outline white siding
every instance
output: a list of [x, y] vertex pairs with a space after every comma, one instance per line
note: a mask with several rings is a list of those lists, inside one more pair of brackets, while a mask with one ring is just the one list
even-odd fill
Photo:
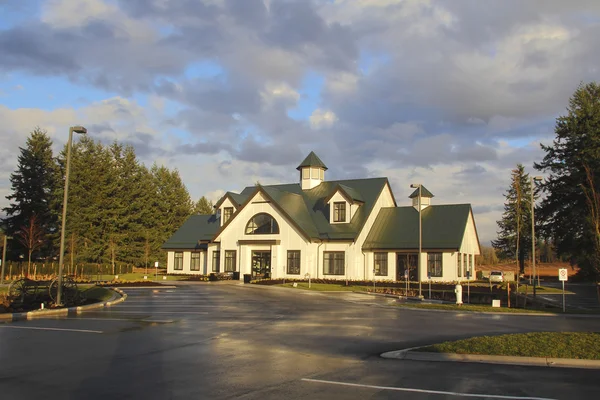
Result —
[[[329, 202], [330, 216], [330, 224], [346, 223], [350, 223], [351, 219], [351, 209], [350, 205], [346, 200], [344, 196], [343, 196], [337, 191], [331, 198]], [[342, 202], [346, 204], [345, 222], [334, 222], [334, 203]]]

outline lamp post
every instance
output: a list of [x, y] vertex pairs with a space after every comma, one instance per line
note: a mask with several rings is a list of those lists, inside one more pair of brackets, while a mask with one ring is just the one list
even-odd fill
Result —
[[57, 305], [61, 305], [62, 297], [63, 259], [64, 248], [65, 231], [67, 208], [70, 167], [70, 163], [72, 143], [73, 132], [80, 134], [84, 134], [87, 133], [87, 129], [82, 126], [72, 126], [69, 130], [69, 136], [67, 146], [67, 152], [66, 167], [65, 180], [63, 204], [62, 216], [61, 233], [60, 242], [59, 265], [57, 301]]
[[2, 260], [0, 280], [0, 285], [3, 284], [4, 279], [5, 267], [6, 258], [7, 246], [7, 240], [9, 239], [13, 239], [13, 237], [4, 235], [3, 251], [2, 256]]
[[543, 177], [540, 176], [530, 177], [531, 181], [531, 213], [532, 235], [532, 264], [533, 286], [533, 297], [536, 298], [536, 285], [535, 278], [536, 280], [535, 249], [535, 234], [534, 201], [534, 193], [535, 183], [542, 181]]
[[418, 257], [417, 274], [419, 290], [419, 296], [421, 299], [422, 295], [421, 272], [421, 264], [422, 242], [422, 227], [421, 208], [422, 210], [421, 203], [421, 192], [422, 186], [419, 182], [419, 184], [411, 184], [410, 187], [413, 188], [418, 188], [419, 191], [418, 196], [418, 201], [419, 223], [419, 248]]

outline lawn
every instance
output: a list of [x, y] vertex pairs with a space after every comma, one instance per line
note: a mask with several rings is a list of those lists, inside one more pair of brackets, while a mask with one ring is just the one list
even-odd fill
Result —
[[516, 308], [498, 307], [495, 308], [487, 305], [478, 305], [464, 304], [461, 306], [454, 304], [439, 304], [417, 303], [398, 303], [397, 306], [401, 307], [440, 310], [466, 311], [467, 312], [492, 312], [515, 313], [538, 313], [557, 312], [559, 311], [540, 310]]
[[[542, 286], [537, 286], [536, 288], [536, 292], [540, 294], [562, 294], [562, 288], [558, 288]], [[532, 284], [527, 286], [527, 291], [528, 295], [532, 295], [533, 293], [533, 288]], [[524, 285], [519, 285], [518, 292], [521, 293], [525, 293], [526, 286]], [[565, 289], [565, 294], [573, 294], [575, 293], [569, 291]]]
[[78, 288], [90, 303], [93, 302], [101, 302], [109, 300], [113, 295], [114, 291], [109, 289], [93, 285], [78, 285]]
[[[156, 280], [156, 276], [150, 269], [148, 275], [143, 274], [145, 273], [127, 273], [118, 275], [118, 281], [143, 281], [145, 275], [148, 281], [152, 281]], [[90, 275], [91, 280], [109, 281], [116, 280], [115, 277], [117, 275], [107, 274], [103, 274], [99, 275]], [[185, 276], [178, 276], [166, 275], [168, 281], [176, 281], [185, 280], [189, 278]], [[164, 281], [163, 277], [164, 275], [158, 274], [158, 281], [160, 282]]]
[[292, 283], [287, 283], [276, 286], [291, 288], [296, 289], [308, 290], [319, 291], [367, 291], [369, 288], [365, 286], [347, 286], [344, 284], [331, 284], [315, 283], [311, 283], [310, 289], [308, 286], [308, 282], [296, 282], [298, 287], [294, 288]]
[[538, 333], [514, 334], [495, 336], [486, 336], [451, 342], [446, 342], [419, 349], [419, 351], [449, 353], [510, 356], [543, 357], [600, 360], [600, 333], [594, 332], [536, 332]]

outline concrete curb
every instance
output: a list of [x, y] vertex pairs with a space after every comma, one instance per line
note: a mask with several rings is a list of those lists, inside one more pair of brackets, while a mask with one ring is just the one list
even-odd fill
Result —
[[561, 358], [541, 357], [526, 357], [504, 356], [466, 354], [444, 353], [425, 352], [413, 351], [421, 347], [416, 347], [408, 349], [384, 353], [380, 356], [387, 359], [409, 360], [418, 361], [449, 362], [459, 362], [514, 365], [548, 367], [571, 368], [600, 369], [600, 360], [565, 359]]
[[50, 316], [58, 316], [77, 315], [85, 311], [100, 308], [109, 307], [124, 302], [128, 295], [120, 289], [116, 288], [106, 288], [115, 292], [112, 296], [110, 300], [86, 305], [66, 308], [37, 310], [19, 313], [12, 313], [0, 314], [0, 321], [9, 322], [29, 320]]

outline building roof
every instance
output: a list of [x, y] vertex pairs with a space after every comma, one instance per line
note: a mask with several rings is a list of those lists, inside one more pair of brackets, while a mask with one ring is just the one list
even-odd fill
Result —
[[[417, 250], [419, 246], [419, 212], [412, 205], [407, 207], [385, 208], [381, 209], [363, 245], [363, 250], [386, 249], [410, 249]], [[458, 204], [454, 205], [437, 205], [429, 206], [421, 211], [422, 221], [422, 249], [459, 249], [462, 243], [469, 216], [472, 212], [470, 204]]]
[[[421, 186], [421, 197], [424, 197], [431, 198], [435, 196], [427, 189], [423, 186]], [[410, 199], [415, 198], [419, 196], [419, 188], [418, 188], [409, 196]]]
[[364, 203], [364, 200], [361, 194], [356, 190], [343, 184], [338, 184], [325, 199], [325, 203], [330, 203], [331, 199], [335, 194], [335, 193], [339, 192], [351, 202], [349, 203], [361, 202], [359, 203]]
[[185, 222], [161, 247], [163, 249], [206, 249], [206, 244], [200, 242], [206, 242], [211, 241], [218, 229], [220, 224], [219, 219], [217, 219], [215, 215], [191, 215]]
[[245, 200], [245, 198], [236, 193], [232, 192], [226, 192], [224, 196], [223, 195], [214, 206], [214, 208], [218, 208], [221, 206], [225, 199], [229, 198], [230, 200], [235, 206], [237, 209]]
[[304, 167], [318, 167], [322, 168], [325, 170], [329, 169], [325, 166], [325, 165], [316, 154], [312, 151], [311, 151], [307, 157], [304, 160], [297, 168], [297, 170], [299, 170]]
[[[299, 184], [292, 184], [246, 187], [240, 195], [250, 199], [257, 190], [262, 190], [273, 202], [307, 237], [324, 240], [354, 240], [360, 232], [372, 210], [382, 190], [389, 184], [387, 178], [371, 178], [365, 179], [334, 181], [326, 181], [311, 189], [303, 190]], [[339, 224], [331, 224], [329, 218], [329, 207], [325, 199], [340, 185], [353, 193], [355, 197], [360, 197], [363, 203], [358, 209], [349, 223]]]

